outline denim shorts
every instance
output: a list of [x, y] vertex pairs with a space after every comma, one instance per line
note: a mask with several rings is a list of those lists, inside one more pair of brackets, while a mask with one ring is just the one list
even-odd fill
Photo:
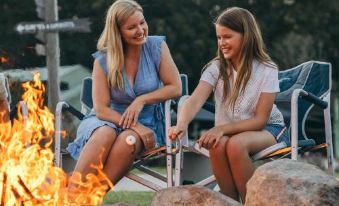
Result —
[[284, 142], [289, 143], [290, 141], [289, 133], [287, 127], [285, 126], [280, 125], [276, 124], [267, 124], [264, 129], [271, 133], [275, 138], [277, 142], [277, 143]]

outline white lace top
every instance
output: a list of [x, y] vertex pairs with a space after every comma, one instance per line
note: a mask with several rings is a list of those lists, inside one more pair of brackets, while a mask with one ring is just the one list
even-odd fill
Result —
[[[259, 63], [258, 61], [254, 61], [251, 76], [244, 91], [238, 98], [235, 105], [233, 114], [232, 108], [227, 106], [222, 102], [223, 96], [223, 81], [220, 79], [218, 79], [219, 75], [219, 62], [215, 61], [209, 65], [203, 73], [201, 77], [200, 81], [204, 81], [210, 84], [214, 87], [214, 94], [216, 110], [215, 115], [215, 126], [219, 125], [242, 120], [248, 119], [254, 116], [255, 109], [261, 93], [263, 92], [268, 93], [276, 93], [280, 91], [279, 86], [278, 74], [278, 70], [265, 64]], [[278, 124], [284, 126], [284, 122], [283, 117], [281, 113], [274, 104], [267, 124]], [[233, 69], [233, 74], [231, 78], [231, 84], [230, 88], [232, 89], [237, 73]]]

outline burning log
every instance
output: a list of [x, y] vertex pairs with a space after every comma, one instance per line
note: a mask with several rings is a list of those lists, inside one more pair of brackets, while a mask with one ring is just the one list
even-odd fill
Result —
[[71, 192], [67, 187], [69, 182], [67, 174], [61, 169], [53, 165], [54, 155], [50, 148], [52, 143], [54, 132], [54, 116], [44, 104], [43, 96], [45, 89], [39, 78], [39, 74], [34, 74], [34, 82], [27, 82], [22, 85], [25, 91], [21, 98], [27, 105], [28, 110], [26, 119], [21, 113], [19, 108], [18, 118], [6, 124], [0, 123], [0, 178], [1, 200], [0, 204], [8, 206], [15, 205], [97, 205], [101, 203], [105, 195], [108, 188], [113, 186], [102, 170], [103, 164], [93, 166], [98, 172], [95, 174], [88, 174], [85, 178], [81, 178], [81, 174], [75, 174], [78, 178], [75, 182], [76, 190]]
[[2, 191], [1, 200], [0, 206], [3, 206], [5, 202], [6, 191], [7, 181], [7, 174], [5, 173], [3, 173], [2, 187]]
[[18, 177], [18, 183], [21, 185], [25, 192], [30, 198], [30, 200], [36, 200], [33, 202], [36, 202], [40, 204], [41, 204], [41, 201], [37, 200], [33, 195], [29, 189], [27, 187], [20, 177], [19, 175]]

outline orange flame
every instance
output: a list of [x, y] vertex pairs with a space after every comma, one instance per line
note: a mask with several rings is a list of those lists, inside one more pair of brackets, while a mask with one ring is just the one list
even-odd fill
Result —
[[72, 178], [72, 185], [76, 185], [76, 189], [71, 194], [67, 188], [68, 178], [63, 170], [53, 165], [54, 155], [50, 148], [54, 131], [54, 116], [44, 104], [43, 95], [45, 91], [45, 87], [40, 80], [40, 73], [34, 74], [34, 82], [27, 82], [22, 85], [25, 92], [22, 97], [28, 108], [28, 118], [24, 118], [19, 107], [18, 119], [13, 119], [13, 124], [10, 122], [0, 122], [0, 205], [12, 206], [17, 205], [97, 205], [101, 203], [108, 188], [113, 186], [102, 171], [103, 165], [92, 166], [98, 171], [98, 174], [88, 174], [83, 182], [80, 174], [74, 174], [74, 178]]
[[1, 56], [0, 57], [0, 63], [5, 63], [9, 62], [9, 58]]

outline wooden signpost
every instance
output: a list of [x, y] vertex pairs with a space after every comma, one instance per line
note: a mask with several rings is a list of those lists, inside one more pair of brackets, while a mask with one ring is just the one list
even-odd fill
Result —
[[38, 32], [61, 32], [65, 31], [84, 32], [90, 32], [90, 26], [89, 28], [90, 23], [88, 19], [89, 18], [80, 18], [82, 19], [78, 19], [72, 20], [73, 19], [48, 23], [44, 22], [22, 22], [16, 25], [15, 30], [20, 34], [34, 34]]
[[57, 0], [35, 0], [37, 8], [37, 12], [39, 17], [44, 19], [44, 22], [22, 22], [17, 24], [14, 29], [20, 34], [31, 34], [44, 33], [44, 37], [46, 44], [46, 63], [48, 71], [48, 81], [47, 85], [48, 97], [48, 106], [51, 112], [55, 112], [56, 105], [59, 100], [60, 92], [58, 70], [60, 63], [59, 33], [60, 32], [90, 32], [90, 26], [91, 22], [86, 18], [63, 20], [59, 21], [58, 18], [57, 4]]

